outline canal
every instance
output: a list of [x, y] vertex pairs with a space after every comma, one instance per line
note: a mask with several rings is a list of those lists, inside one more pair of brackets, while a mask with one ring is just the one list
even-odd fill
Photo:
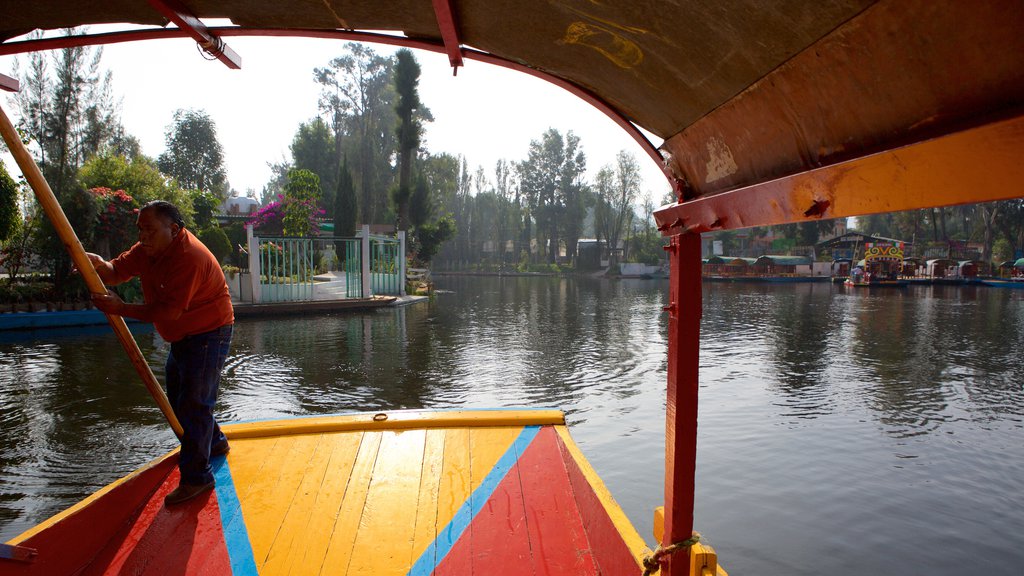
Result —
[[[696, 524], [730, 573], [767, 575], [958, 574], [1018, 575], [1024, 562], [1024, 291], [977, 287], [917, 287], [887, 291], [853, 291], [829, 284], [705, 284], [696, 506]], [[651, 542], [652, 509], [662, 501], [666, 281], [648, 280], [439, 278], [433, 302], [369, 313], [242, 320], [238, 322], [217, 411], [224, 421], [401, 408], [559, 407], [565, 411], [574, 437], [643, 536]], [[0, 333], [0, 541], [7, 540], [171, 448], [176, 442], [107, 327], [46, 332]], [[149, 329], [135, 327], [138, 341], [160, 379], [167, 346]]]

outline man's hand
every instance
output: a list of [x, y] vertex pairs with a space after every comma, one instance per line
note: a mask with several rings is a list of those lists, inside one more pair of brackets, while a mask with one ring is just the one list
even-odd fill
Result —
[[100, 310], [106, 313], [116, 315], [123, 315], [120, 311], [124, 303], [116, 293], [108, 290], [105, 294], [92, 294], [91, 298], [94, 305]]
[[[99, 272], [99, 270], [106, 262], [102, 257], [94, 253], [85, 252], [85, 254], [94, 268]], [[71, 272], [75, 274], [80, 272], [77, 267], [72, 262]]]

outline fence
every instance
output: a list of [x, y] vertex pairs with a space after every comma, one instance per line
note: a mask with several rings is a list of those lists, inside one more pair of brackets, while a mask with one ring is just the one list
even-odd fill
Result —
[[400, 254], [401, 248], [399, 239], [380, 236], [370, 236], [370, 242], [371, 262], [370, 266], [371, 276], [371, 286], [374, 294], [400, 295], [404, 284], [400, 276], [403, 270], [404, 257]]
[[247, 227], [249, 253], [248, 262], [252, 302], [287, 302], [369, 297], [375, 295], [405, 295], [405, 240], [403, 231], [395, 238], [369, 234], [368, 226], [364, 226], [358, 238], [319, 237], [311, 238], [255, 237], [251, 227]]
[[313, 299], [314, 252], [311, 238], [267, 238], [261, 237], [256, 239], [258, 246], [257, 251], [261, 302], [303, 301]]

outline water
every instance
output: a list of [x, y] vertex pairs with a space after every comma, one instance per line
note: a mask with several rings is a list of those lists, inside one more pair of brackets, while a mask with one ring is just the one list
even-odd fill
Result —
[[[919, 287], [888, 291], [851, 291], [827, 284], [759, 285], [706, 284], [695, 523], [732, 574], [923, 574], [1021, 574], [1024, 555], [1024, 292], [980, 287]], [[554, 279], [441, 278], [435, 301], [398, 310], [239, 321], [222, 389], [218, 414], [226, 421], [367, 410], [434, 407], [559, 407], [565, 410], [575, 439], [644, 537], [651, 542], [651, 510], [662, 502], [666, 282]], [[0, 335], [0, 541], [6, 540], [173, 447], [176, 442], [107, 328]], [[140, 345], [160, 378], [167, 347], [151, 330], [135, 327]]]

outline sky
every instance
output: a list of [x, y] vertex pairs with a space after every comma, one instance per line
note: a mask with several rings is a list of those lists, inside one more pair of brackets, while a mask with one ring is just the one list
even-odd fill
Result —
[[[140, 140], [143, 153], [156, 158], [165, 148], [165, 133], [176, 109], [204, 109], [214, 121], [225, 153], [229, 183], [243, 195], [251, 188], [258, 194], [271, 175], [267, 163], [290, 160], [289, 146], [299, 124], [316, 116], [319, 87], [313, 80], [313, 68], [326, 65], [343, 51], [342, 41], [284, 38], [230, 38], [227, 43], [242, 57], [242, 70], [231, 70], [218, 61], [206, 61], [191, 40], [158, 40], [104, 46], [101, 67], [113, 70], [113, 92], [122, 99], [121, 116], [126, 130]], [[579, 135], [587, 160], [588, 175], [592, 179], [600, 167], [612, 163], [620, 149], [633, 153], [641, 167], [643, 179], [641, 194], [649, 192], [658, 206], [670, 189], [657, 164], [613, 120], [565, 90], [526, 74], [475, 61], [467, 61], [455, 77], [445, 55], [415, 50], [422, 69], [419, 87], [421, 99], [436, 119], [426, 126], [425, 145], [431, 153], [464, 154], [473, 173], [481, 165], [491, 179], [497, 159], [524, 160], [531, 140], [538, 140], [548, 127]], [[0, 73], [13, 75], [13, 57], [0, 57]], [[377, 44], [370, 46], [380, 54], [393, 54], [396, 48]], [[9, 171], [21, 174], [7, 155]], [[16, 114], [5, 98], [5, 111]], [[647, 135], [657, 146], [662, 140]]]

